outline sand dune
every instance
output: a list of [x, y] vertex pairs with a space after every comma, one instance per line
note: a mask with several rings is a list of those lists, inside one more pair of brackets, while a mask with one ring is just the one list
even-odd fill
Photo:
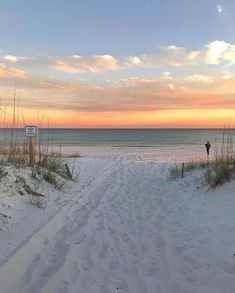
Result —
[[129, 292], [133, 293], [160, 292], [168, 293], [183, 292], [234, 292], [235, 284], [234, 232], [235, 224], [235, 215], [234, 211], [235, 197], [230, 193], [234, 188], [234, 183], [230, 183], [214, 191], [209, 190], [203, 183], [201, 171], [196, 171], [182, 179], [172, 182], [168, 181], [168, 168], [170, 163], [154, 161], [147, 157], [129, 153], [112, 157], [92, 158], [82, 158], [79, 167], [81, 171], [79, 183], [71, 191], [70, 200], [34, 232], [2, 265], [0, 269], [1, 292], [51, 292], [75, 292], [84, 293]]

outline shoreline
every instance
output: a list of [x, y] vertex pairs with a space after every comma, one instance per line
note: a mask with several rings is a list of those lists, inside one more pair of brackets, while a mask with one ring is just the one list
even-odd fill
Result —
[[[186, 160], [184, 161], [189, 161], [193, 159], [207, 159], [205, 148], [204, 146], [199, 147], [183, 146], [159, 147], [115, 147], [103, 146], [97, 147], [93, 146], [79, 147], [67, 146], [69, 147], [61, 147], [61, 153], [65, 155], [79, 154], [83, 157], [97, 157], [103, 158], [107, 157], [115, 159], [116, 158], [123, 155], [131, 157], [134, 159], [145, 160], [151, 160], [159, 162], [172, 162]], [[211, 153], [213, 157], [214, 149], [212, 146]], [[53, 148], [55, 151], [59, 149]]]

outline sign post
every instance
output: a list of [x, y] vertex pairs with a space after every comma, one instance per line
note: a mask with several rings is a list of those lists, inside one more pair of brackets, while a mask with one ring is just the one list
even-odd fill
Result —
[[33, 166], [35, 162], [36, 153], [35, 146], [35, 140], [37, 133], [37, 126], [31, 125], [26, 125], [25, 128], [25, 135], [28, 139], [29, 151], [29, 160], [30, 166]]

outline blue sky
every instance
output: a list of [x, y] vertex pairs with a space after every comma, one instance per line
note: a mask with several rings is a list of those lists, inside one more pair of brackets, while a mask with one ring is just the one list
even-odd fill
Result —
[[[2, 39], [2, 50], [11, 54], [44, 55], [68, 55], [77, 53], [85, 55], [94, 54], [106, 54], [123, 55], [148, 53], [160, 46], [175, 45], [190, 48], [200, 47], [204, 44], [216, 39], [220, 39], [235, 43], [235, 35], [230, 32], [235, 26], [234, 12], [235, 8], [235, 2], [231, 0], [220, 2], [212, 0], [199, 0], [195, 1], [189, 0], [150, 0], [146, 1], [134, 0], [121, 0], [117, 1], [105, 0], [70, 1], [59, 0], [35, 1], [10, 0], [1, 2], [0, 21], [0, 35]], [[216, 7], [218, 4], [226, 7], [224, 12], [219, 14]]]
[[0, 0], [0, 95], [1, 105], [6, 105], [11, 109], [12, 89], [16, 81], [20, 103], [31, 124], [35, 116], [35, 109], [46, 112], [51, 116], [55, 126], [90, 127], [172, 127], [176, 125], [180, 127], [214, 127], [223, 126], [223, 121], [228, 117], [235, 114], [235, 0], [216, 0], [149, 0], [145, 1], [135, 0], [88, 0], [84, 1], [66, 0], [10, 0], [6, 1]]

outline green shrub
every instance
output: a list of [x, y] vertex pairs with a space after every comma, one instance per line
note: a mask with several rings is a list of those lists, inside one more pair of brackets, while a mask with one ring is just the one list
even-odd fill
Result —
[[191, 171], [199, 167], [199, 163], [195, 161], [191, 160], [191, 161], [185, 163], [185, 171]]
[[211, 161], [206, 170], [205, 175], [206, 182], [211, 186], [214, 187], [218, 186], [230, 181], [232, 177], [235, 172], [235, 154], [233, 146], [233, 134], [232, 129], [224, 129], [222, 141], [220, 148], [216, 147], [216, 154], [214, 160]]
[[56, 177], [56, 174], [49, 170], [45, 169], [42, 171], [43, 179], [49, 183], [54, 187], [59, 190], [63, 190], [62, 189], [65, 184], [65, 182], [60, 180]]
[[170, 173], [169, 175], [171, 180], [175, 180], [180, 177], [181, 177], [181, 171], [176, 162], [174, 166], [169, 168], [169, 173]]
[[206, 170], [205, 175], [206, 182], [211, 186], [214, 187], [221, 185], [222, 185], [226, 182], [229, 182], [233, 174], [233, 167], [231, 163], [232, 161], [226, 157], [218, 157], [214, 160], [216, 161], [211, 162], [209, 166]]

